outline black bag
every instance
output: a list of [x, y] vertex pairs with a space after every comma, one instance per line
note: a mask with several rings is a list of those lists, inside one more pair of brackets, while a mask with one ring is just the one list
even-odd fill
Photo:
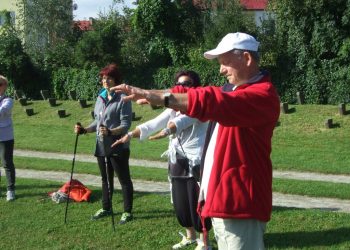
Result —
[[176, 156], [176, 163], [173, 163], [169, 162], [168, 167], [168, 171], [169, 177], [174, 178], [189, 178], [194, 177], [198, 182], [200, 178], [200, 165], [195, 165], [197, 166], [191, 167], [189, 165], [189, 160], [186, 158], [182, 158], [178, 157], [178, 153]]

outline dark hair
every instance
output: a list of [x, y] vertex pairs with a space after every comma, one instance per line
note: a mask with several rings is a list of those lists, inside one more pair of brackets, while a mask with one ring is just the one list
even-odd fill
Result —
[[114, 64], [110, 64], [103, 68], [101, 70], [99, 73], [100, 77], [103, 77], [105, 75], [114, 79], [114, 81], [116, 84], [120, 84], [122, 81], [122, 76], [120, 71], [118, 65], [113, 63]]
[[179, 70], [175, 75], [175, 85], [178, 81], [178, 79], [182, 76], [186, 76], [188, 77], [192, 80], [192, 84], [188, 87], [197, 87], [201, 86], [200, 78], [198, 74], [194, 71], [190, 70]]

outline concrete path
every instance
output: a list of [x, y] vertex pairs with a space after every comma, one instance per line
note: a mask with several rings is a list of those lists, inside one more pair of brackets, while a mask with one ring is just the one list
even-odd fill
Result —
[[[50, 159], [69, 160], [73, 161], [73, 154], [59, 153], [42, 152], [34, 151], [18, 150], [14, 150], [14, 156], [32, 157]], [[159, 168], [167, 168], [167, 164], [166, 162], [156, 161], [140, 160], [136, 159], [130, 159], [129, 163], [130, 163], [131, 166], [141, 166]], [[92, 155], [82, 154], [76, 154], [75, 161], [86, 162], [92, 162], [96, 163], [96, 158], [91, 154]]]
[[[273, 193], [273, 206], [304, 208], [312, 208], [332, 211], [350, 213], [350, 200], [345, 200], [326, 198], [312, 197], [277, 193]], [[324, 181], [338, 183], [350, 183], [350, 176], [344, 175], [335, 175], [319, 174], [307, 172], [279, 171], [274, 171], [274, 178], [280, 178], [304, 180], [311, 180]], [[71, 174], [66, 172], [46, 171], [42, 171], [18, 169], [16, 171], [17, 177], [21, 178], [42, 179], [62, 182], [63, 183], [69, 180]], [[138, 180], [133, 180], [135, 191], [145, 192], [164, 193], [169, 192], [169, 184], [166, 182], [157, 182]], [[55, 159], [72, 160], [73, 156], [68, 154], [46, 153], [42, 152], [30, 151], [15, 150], [15, 156], [19, 156], [43, 158]], [[74, 174], [73, 178], [77, 179], [86, 185], [97, 186], [101, 186], [101, 181], [99, 176], [84, 174]], [[164, 162], [137, 160], [130, 160], [130, 165], [150, 167], [166, 168], [167, 164]], [[90, 155], [76, 155], [76, 161], [91, 162], [96, 162], [95, 158]], [[119, 182], [115, 180], [116, 189], [120, 189]]]

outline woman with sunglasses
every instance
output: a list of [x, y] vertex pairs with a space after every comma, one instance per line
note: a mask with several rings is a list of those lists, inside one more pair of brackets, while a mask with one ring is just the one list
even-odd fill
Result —
[[15, 167], [13, 161], [14, 139], [14, 135], [12, 117], [13, 100], [9, 97], [5, 95], [6, 90], [8, 86], [8, 80], [4, 76], [0, 75], [0, 158], [5, 170], [7, 181], [7, 201], [11, 201], [15, 200]]
[[[182, 234], [182, 240], [178, 243], [172, 246], [173, 249], [179, 249], [198, 242], [196, 249], [204, 249], [202, 226], [200, 219], [196, 210], [197, 206], [199, 187], [199, 168], [206, 131], [207, 127], [207, 123], [203, 123], [196, 119], [192, 118], [170, 109], [166, 109], [157, 117], [138, 126], [134, 130], [115, 142], [113, 145], [129, 142], [133, 138], [139, 138], [141, 142], [147, 138], [151, 140], [169, 137], [169, 146], [167, 151], [163, 155], [168, 155], [168, 176], [171, 183], [171, 197], [177, 218], [181, 226], [185, 227], [186, 231], [186, 235]], [[175, 84], [184, 86], [190, 88], [195, 88], [200, 86], [200, 79], [197, 72], [184, 70], [176, 73], [175, 78]], [[212, 226], [208, 219], [205, 224], [208, 229]], [[196, 231], [200, 233], [200, 238], [196, 241]], [[152, 136], [155, 132], [159, 132]]]

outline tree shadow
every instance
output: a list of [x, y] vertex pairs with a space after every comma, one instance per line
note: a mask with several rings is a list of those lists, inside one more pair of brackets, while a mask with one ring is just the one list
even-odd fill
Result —
[[64, 103], [54, 103], [56, 104], [52, 104], [49, 106], [53, 107], [57, 107], [62, 105]]
[[267, 248], [273, 248], [271, 247], [280, 248], [290, 248], [288, 247], [298, 248], [321, 247], [330, 246], [334, 245], [349, 241], [350, 229], [345, 227], [340, 228], [318, 231], [311, 232], [301, 231], [295, 232], [273, 233], [265, 233], [265, 243]]
[[65, 118], [71, 116], [71, 114], [67, 114], [63, 115], [59, 115], [60, 118]]

